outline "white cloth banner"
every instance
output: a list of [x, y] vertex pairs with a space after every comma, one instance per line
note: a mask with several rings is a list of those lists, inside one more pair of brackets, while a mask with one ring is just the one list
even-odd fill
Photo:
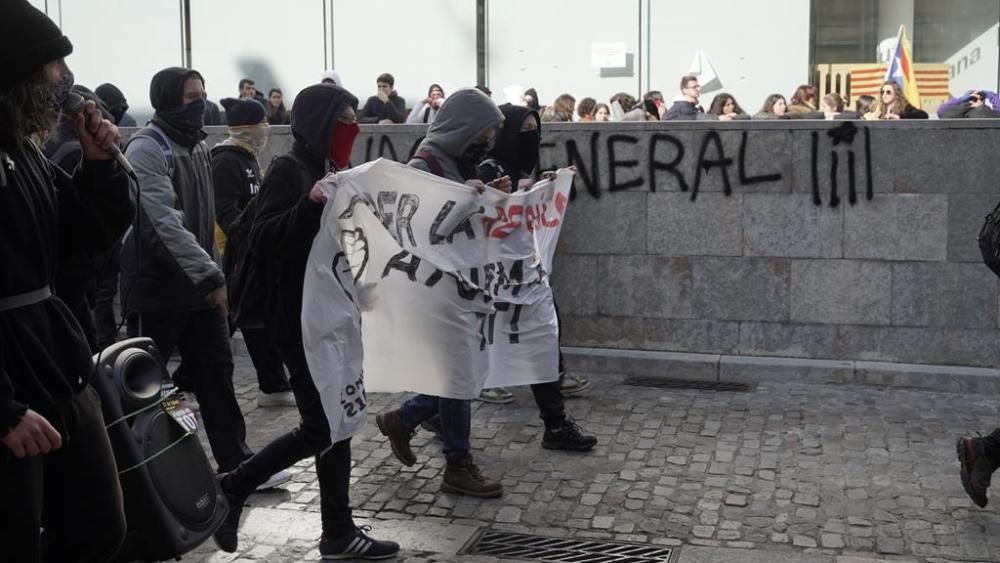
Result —
[[554, 180], [541, 180], [530, 191], [507, 194], [489, 188], [482, 192], [382, 158], [323, 180], [330, 198], [307, 263], [302, 310], [303, 341], [309, 366], [329, 419], [334, 442], [352, 436], [365, 422], [366, 392], [412, 392], [472, 400], [486, 386], [515, 386], [555, 380], [558, 376], [558, 330], [548, 277], [568, 201], [573, 172], [561, 169]]

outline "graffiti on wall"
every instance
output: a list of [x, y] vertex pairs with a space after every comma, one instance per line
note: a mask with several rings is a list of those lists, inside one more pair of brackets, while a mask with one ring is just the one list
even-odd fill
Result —
[[[708, 181], [721, 183], [722, 192], [728, 196], [742, 189], [785, 181], [792, 166], [782, 166], [781, 157], [791, 163], [795, 149], [792, 143], [802, 143], [798, 150], [808, 151], [809, 178], [795, 178], [798, 183], [808, 181], [814, 204], [836, 208], [841, 204], [845, 194], [849, 205], [857, 204], [862, 183], [865, 199], [874, 198], [873, 167], [870, 129], [846, 121], [824, 131], [791, 130], [789, 144], [783, 153], [764, 153], [777, 158], [754, 160], [753, 140], [749, 131], [693, 131], [691, 138], [673, 131], [606, 132], [590, 128], [579, 133], [558, 132], [553, 140], [543, 140], [540, 147], [540, 166], [542, 170], [572, 165], [577, 168], [577, 188], [598, 199], [605, 192], [674, 189], [690, 194], [691, 201], [696, 201]], [[365, 162], [382, 157], [398, 161], [410, 160], [424, 137], [380, 133], [363, 138], [363, 157]]]

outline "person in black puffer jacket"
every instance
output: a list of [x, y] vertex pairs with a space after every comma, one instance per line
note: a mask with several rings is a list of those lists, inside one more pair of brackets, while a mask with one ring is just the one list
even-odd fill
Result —
[[256, 218], [250, 232], [251, 247], [255, 256], [266, 257], [265, 273], [270, 289], [267, 301], [266, 326], [274, 334], [289, 374], [301, 419], [298, 427], [276, 439], [221, 480], [221, 485], [230, 502], [230, 513], [215, 535], [216, 542], [224, 551], [233, 552], [238, 548], [237, 532], [243, 504], [247, 496], [271, 475], [311, 455], [315, 455], [321, 500], [322, 536], [319, 549], [324, 558], [380, 559], [390, 557], [400, 549], [396, 543], [373, 540], [354, 524], [349, 496], [351, 464], [350, 438], [331, 445], [330, 424], [306, 361], [300, 321], [306, 265], [314, 237], [319, 231], [326, 196], [314, 185], [330, 171], [347, 168], [358, 128], [356, 115], [357, 99], [344, 89], [330, 83], [307, 87], [295, 99], [291, 127], [295, 141], [290, 152], [274, 160], [267, 172], [258, 198]]

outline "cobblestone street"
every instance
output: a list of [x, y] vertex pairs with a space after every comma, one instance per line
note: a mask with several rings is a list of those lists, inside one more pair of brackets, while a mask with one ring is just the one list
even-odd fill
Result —
[[[475, 458], [486, 475], [501, 478], [506, 492], [502, 499], [482, 500], [439, 493], [444, 463], [436, 438], [422, 430], [413, 440], [417, 465], [402, 467], [375, 426], [374, 414], [398, 404], [401, 396], [371, 395], [370, 424], [353, 442], [354, 471], [351, 494], [359, 524], [371, 524], [374, 537], [397, 540], [404, 547], [398, 561], [495, 561], [488, 557], [457, 554], [479, 528], [558, 536], [611, 539], [675, 547], [674, 561], [808, 561], [856, 563], [878, 560], [911, 561], [1000, 561], [1000, 519], [992, 505], [983, 511], [975, 507], [961, 489], [954, 446], [957, 435], [991, 430], [1000, 423], [996, 398], [888, 388], [761, 383], [747, 392], [726, 392], [634, 386], [621, 376], [587, 373], [595, 385], [586, 396], [566, 400], [569, 411], [600, 443], [591, 453], [581, 454], [542, 450], [540, 443], [543, 429], [529, 390], [516, 388], [514, 405], [473, 404], [473, 446]], [[282, 490], [252, 495], [241, 532], [241, 552], [231, 555], [217, 552], [210, 542], [184, 559], [203, 562], [277, 563], [319, 560], [317, 541], [320, 535], [318, 485], [311, 459], [293, 467], [294, 480]], [[256, 383], [246, 358], [238, 358], [237, 386], [255, 448], [292, 427], [297, 418], [294, 409], [256, 408]]]

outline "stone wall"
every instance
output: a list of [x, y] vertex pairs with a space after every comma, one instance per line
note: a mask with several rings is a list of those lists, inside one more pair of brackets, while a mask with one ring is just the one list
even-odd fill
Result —
[[[979, 121], [872, 123], [793, 121], [789, 122], [560, 124], [544, 125], [541, 160], [544, 167], [577, 165], [576, 193], [562, 234], [553, 282], [563, 318], [563, 345], [600, 349], [683, 352], [714, 355], [718, 374], [720, 356], [750, 356], [992, 367], [1000, 364], [997, 280], [981, 262], [975, 237], [984, 217], [1000, 199], [1000, 167], [993, 152], [1000, 144], [1000, 124]], [[412, 153], [423, 134], [424, 126], [364, 126], [355, 148], [354, 163], [382, 156], [403, 160]], [[287, 128], [277, 128], [271, 151], [288, 148]]]

